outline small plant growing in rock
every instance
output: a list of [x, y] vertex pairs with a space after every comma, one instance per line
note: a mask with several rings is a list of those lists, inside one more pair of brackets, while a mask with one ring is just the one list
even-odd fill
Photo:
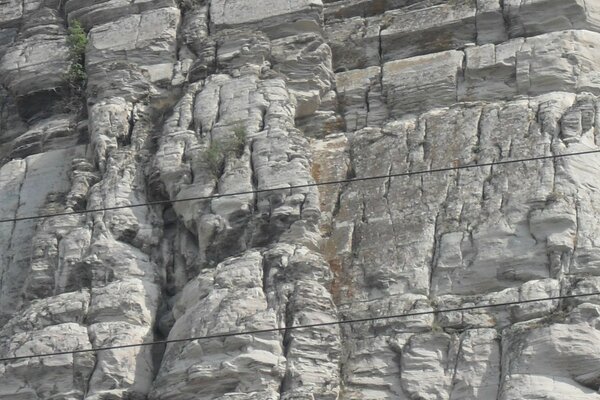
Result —
[[234, 136], [233, 149], [238, 157], [242, 155], [247, 142], [247, 134], [245, 126], [239, 125], [234, 126]]
[[68, 88], [70, 98], [66, 108], [73, 108], [76, 104], [81, 102], [87, 79], [87, 75], [85, 69], [85, 50], [88, 42], [87, 35], [79, 21], [72, 21], [68, 30], [67, 42], [69, 49], [69, 59], [71, 63], [69, 70], [65, 78]]
[[211, 172], [215, 176], [219, 176], [222, 174], [225, 155], [222, 147], [219, 143], [215, 141], [211, 141], [211, 142], [205, 153], [205, 159]]
[[552, 203], [557, 202], [566, 198], [566, 195], [563, 193], [559, 191], [551, 191], [553, 192], [549, 193], [546, 199], [546, 203]]
[[88, 42], [87, 35], [79, 21], [73, 19], [68, 30], [68, 35], [67, 42], [69, 46], [70, 58], [75, 62], [82, 63], [84, 60], [85, 50]]
[[236, 125], [233, 132], [234, 134], [233, 138], [224, 142], [211, 141], [211, 142], [205, 153], [205, 160], [210, 170], [214, 176], [219, 176], [223, 173], [224, 162], [227, 155], [234, 155], [239, 158], [242, 155], [247, 142], [247, 137], [246, 128], [242, 125]]

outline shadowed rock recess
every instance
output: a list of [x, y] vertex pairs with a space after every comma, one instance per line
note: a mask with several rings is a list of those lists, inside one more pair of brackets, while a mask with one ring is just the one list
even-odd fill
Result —
[[[600, 291], [600, 155], [596, 154], [317, 187], [310, 183], [600, 149], [600, 0], [0, 0], [0, 219], [162, 202], [158, 204], [0, 223], [0, 358], [398, 314]], [[590, 297], [321, 327], [7, 361], [0, 363], [0, 400], [305, 400], [366, 399], [437, 400], [600, 399], [600, 297]], [[69, 28], [80, 22], [87, 36], [84, 97], [69, 89], [70, 53]], [[180, 199], [242, 192], [251, 193], [186, 202]]]

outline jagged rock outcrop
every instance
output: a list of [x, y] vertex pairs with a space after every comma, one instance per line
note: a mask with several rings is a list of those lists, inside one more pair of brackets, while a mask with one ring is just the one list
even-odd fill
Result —
[[[5, 358], [170, 340], [174, 343], [10, 360], [0, 363], [0, 400], [383, 399], [599, 399], [600, 298], [587, 297], [490, 307], [486, 305], [600, 291], [599, 154], [554, 158], [548, 156], [600, 149], [600, 2], [596, 0], [323, 0], [279, 1], [274, 0], [6, 1], [0, 6], [0, 358]], [[84, 98], [68, 88], [72, 62], [68, 29], [78, 20], [86, 33]], [[470, 165], [482, 167], [364, 181], [347, 179]], [[408, 313], [423, 312], [412, 317], [288, 329], [297, 326]], [[185, 341], [179, 339], [258, 330], [263, 332]], [[533, 157], [535, 161], [496, 165], [490, 163]], [[472, 306], [476, 309], [442, 313], [434, 311]], [[347, 181], [314, 187], [313, 182]]]

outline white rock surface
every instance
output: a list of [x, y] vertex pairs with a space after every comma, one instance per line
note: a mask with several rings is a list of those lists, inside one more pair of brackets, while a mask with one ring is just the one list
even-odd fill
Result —
[[[22, 96], [34, 92], [58, 89], [63, 83], [63, 75], [67, 73], [70, 63], [68, 59], [68, 47], [66, 41], [66, 32], [62, 25], [63, 22], [57, 10], [50, 8], [42, 8], [30, 13], [23, 25], [23, 29], [5, 51], [0, 61], [0, 72], [3, 86], [8, 87], [11, 92], [18, 96]], [[3, 5], [3, 9], [11, 9], [10, 5]]]
[[247, 23], [258, 22], [272, 17], [287, 16], [290, 14], [310, 12], [314, 10], [318, 11], [323, 5], [321, 0], [300, 0], [292, 2], [283, 2], [275, 0], [259, 0], [253, 3], [249, 3], [243, 0], [216, 0], [210, 2], [211, 21], [217, 26], [230, 26]]
[[[600, 146], [599, 39], [600, 6], [596, 0], [456, 0], [225, 1], [114, 0], [0, 2], [0, 219], [87, 210], [83, 213], [0, 223], [0, 358], [173, 339], [175, 343], [6, 361], [0, 364], [0, 400], [152, 400], [227, 399], [261, 400], [440, 399], [599, 399], [600, 300], [597, 296], [539, 302], [530, 300], [566, 294], [584, 294], [600, 290], [600, 191], [598, 154], [551, 158]], [[80, 100], [64, 97], [65, 72], [69, 69], [66, 25], [80, 20], [87, 33], [85, 108], [63, 106]], [[419, 171], [530, 157], [551, 157], [534, 161], [428, 173]], [[417, 174], [362, 181], [347, 179], [408, 173]], [[335, 321], [367, 318], [361, 323], [335, 325]], [[410, 312], [414, 316], [368, 320]], [[224, 337], [218, 334], [263, 330]]]

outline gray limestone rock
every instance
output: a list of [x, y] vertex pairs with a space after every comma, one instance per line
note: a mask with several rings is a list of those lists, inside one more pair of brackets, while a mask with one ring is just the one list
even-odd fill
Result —
[[[0, 362], [0, 400], [186, 400], [521, 399], [599, 399], [600, 300], [595, 296], [533, 302], [540, 298], [597, 292], [600, 288], [600, 191], [598, 154], [562, 157], [568, 153], [598, 150], [600, 144], [599, 49], [600, 6], [597, 0], [329, 0], [283, 1], [199, 0], [3, 1], [0, 8], [0, 358], [27, 357]], [[89, 41], [85, 50], [85, 107], [69, 108], [64, 84], [70, 64], [66, 26], [80, 20]], [[69, 351], [114, 346], [109, 350], [69, 353]], [[527, 162], [503, 163], [521, 158], [536, 158]]]

